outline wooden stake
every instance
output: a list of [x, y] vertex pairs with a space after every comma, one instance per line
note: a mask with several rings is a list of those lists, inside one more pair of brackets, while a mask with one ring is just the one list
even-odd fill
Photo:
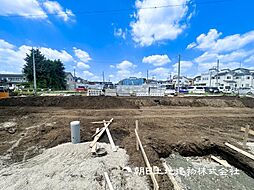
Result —
[[143, 147], [137, 131], [135, 128], [135, 132], [138, 143], [144, 159], [147, 167], [151, 172], [149, 173], [153, 183], [154, 189], [154, 190], [158, 190], [159, 188], [159, 186], [155, 177], [154, 173], [152, 172], [152, 168], [150, 164], [146, 154]]
[[93, 141], [91, 142], [90, 147], [92, 148], [97, 141], [98, 141], [101, 136], [105, 131], [109, 125], [110, 125], [113, 120], [113, 118], [112, 118], [109, 123], [107, 123], [103, 129], [95, 136]]
[[167, 172], [167, 174], [170, 180], [174, 186], [174, 190], [182, 190], [181, 186], [179, 185], [175, 178], [169, 171], [173, 171], [170, 165], [169, 167], [166, 162], [167, 161], [163, 161], [163, 163], [162, 163], [164, 167]]
[[[91, 150], [92, 155], [93, 154], [96, 153], [97, 147], [97, 143], [95, 143]], [[96, 133], [98, 133], [100, 129], [98, 128], [96, 128]]]
[[243, 143], [243, 148], [245, 148], [246, 150], [247, 146], [247, 143], [249, 131], [249, 125], [247, 125], [245, 129], [245, 131]]
[[234, 150], [240, 153], [253, 160], [254, 160], [254, 155], [253, 155], [249, 153], [234, 146], [228, 143], [225, 143], [225, 145]]
[[[136, 149], [139, 150], [139, 144], [137, 138], [136, 141]], [[136, 128], [137, 133], [138, 131], [138, 120], [136, 120], [135, 122]]]
[[110, 190], [114, 190], [112, 184], [110, 180], [107, 172], [104, 172], [104, 175], [107, 183]]
[[[116, 152], [117, 150], [117, 149], [114, 142], [112, 137], [108, 128], [106, 128], [106, 132], [111, 145], [113, 152]], [[104, 122], [104, 126], [105, 128], [107, 124]], [[103, 121], [105, 121], [104, 119]]]
[[[249, 129], [249, 134], [254, 136], [254, 131]], [[245, 132], [246, 130], [246, 128], [242, 127], [241, 126], [241, 131]]]
[[228, 162], [226, 160], [222, 160], [212, 155], [211, 154], [211, 159], [212, 159], [219, 163], [225, 167], [231, 167], [230, 163], [229, 165]]
[[106, 122], [107, 123], [111, 121], [106, 121], [105, 120], [101, 121], [91, 122], [93, 124], [102, 124]]

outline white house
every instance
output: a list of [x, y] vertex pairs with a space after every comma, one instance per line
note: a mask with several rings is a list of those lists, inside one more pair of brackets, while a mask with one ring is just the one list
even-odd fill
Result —
[[202, 73], [200, 77], [198, 77], [194, 78], [194, 85], [204, 86], [211, 87], [224, 87], [228, 88], [233, 89], [241, 87], [254, 87], [254, 71], [252, 70], [242, 68], [238, 68], [233, 70], [227, 69], [223, 69], [219, 71], [215, 68], [211, 68], [213, 69], [209, 69], [209, 71], [205, 73]]

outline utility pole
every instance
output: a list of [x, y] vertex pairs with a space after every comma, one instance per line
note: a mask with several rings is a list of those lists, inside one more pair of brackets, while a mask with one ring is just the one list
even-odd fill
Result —
[[177, 85], [177, 94], [179, 94], [180, 90], [180, 66], [181, 56], [179, 53], [178, 62], [178, 72]]
[[37, 91], [36, 76], [36, 72], [35, 61], [34, 50], [32, 47], [32, 52], [33, 66], [33, 70], [34, 84], [34, 95], [37, 95]]
[[219, 58], [217, 61], [217, 70], [216, 83], [216, 87], [220, 86], [218, 84], [218, 80], [219, 66]]
[[149, 72], [147, 69], [147, 79], [148, 81]]
[[103, 78], [103, 84], [105, 81], [104, 70], [102, 74]]

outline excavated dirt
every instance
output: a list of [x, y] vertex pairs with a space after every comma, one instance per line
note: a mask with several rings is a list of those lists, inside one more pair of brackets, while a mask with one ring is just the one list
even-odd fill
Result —
[[[162, 157], [166, 158], [173, 152], [178, 152], [183, 156], [201, 156], [211, 154], [219, 155], [225, 159], [231, 164], [246, 172], [249, 176], [254, 177], [254, 162], [234, 151], [230, 150], [224, 146], [224, 142], [229, 142], [235, 145], [242, 140], [243, 134], [239, 129], [249, 124], [251, 129], [254, 130], [254, 111], [253, 106], [254, 99], [250, 99], [230, 97], [218, 97], [200, 98], [196, 97], [180, 98], [164, 98], [160, 97], [152, 98], [128, 97], [129, 98], [117, 97], [32, 97], [28, 98], [13, 98], [0, 101], [0, 167], [11, 163], [23, 161], [40, 154], [43, 149], [53, 147], [70, 141], [70, 130], [69, 123], [74, 120], [81, 120], [81, 142], [91, 141], [94, 133], [97, 127], [102, 127], [101, 124], [92, 124], [91, 121], [110, 120], [113, 116], [114, 120], [109, 127], [114, 140], [117, 145], [125, 149], [130, 157], [129, 164], [134, 167], [141, 167], [145, 166], [142, 156], [140, 151], [136, 151], [135, 136], [134, 132], [135, 126], [135, 120], [139, 120], [139, 134], [145, 150], [152, 165], [162, 168], [160, 158]], [[161, 189], [171, 189], [172, 186], [166, 175], [158, 175], [158, 181]], [[105, 135], [100, 142], [109, 142]]]

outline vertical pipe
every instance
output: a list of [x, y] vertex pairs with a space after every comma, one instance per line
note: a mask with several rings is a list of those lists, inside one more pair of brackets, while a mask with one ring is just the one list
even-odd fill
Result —
[[80, 121], [73, 121], [70, 123], [71, 131], [71, 140], [73, 144], [81, 143], [80, 142]]

